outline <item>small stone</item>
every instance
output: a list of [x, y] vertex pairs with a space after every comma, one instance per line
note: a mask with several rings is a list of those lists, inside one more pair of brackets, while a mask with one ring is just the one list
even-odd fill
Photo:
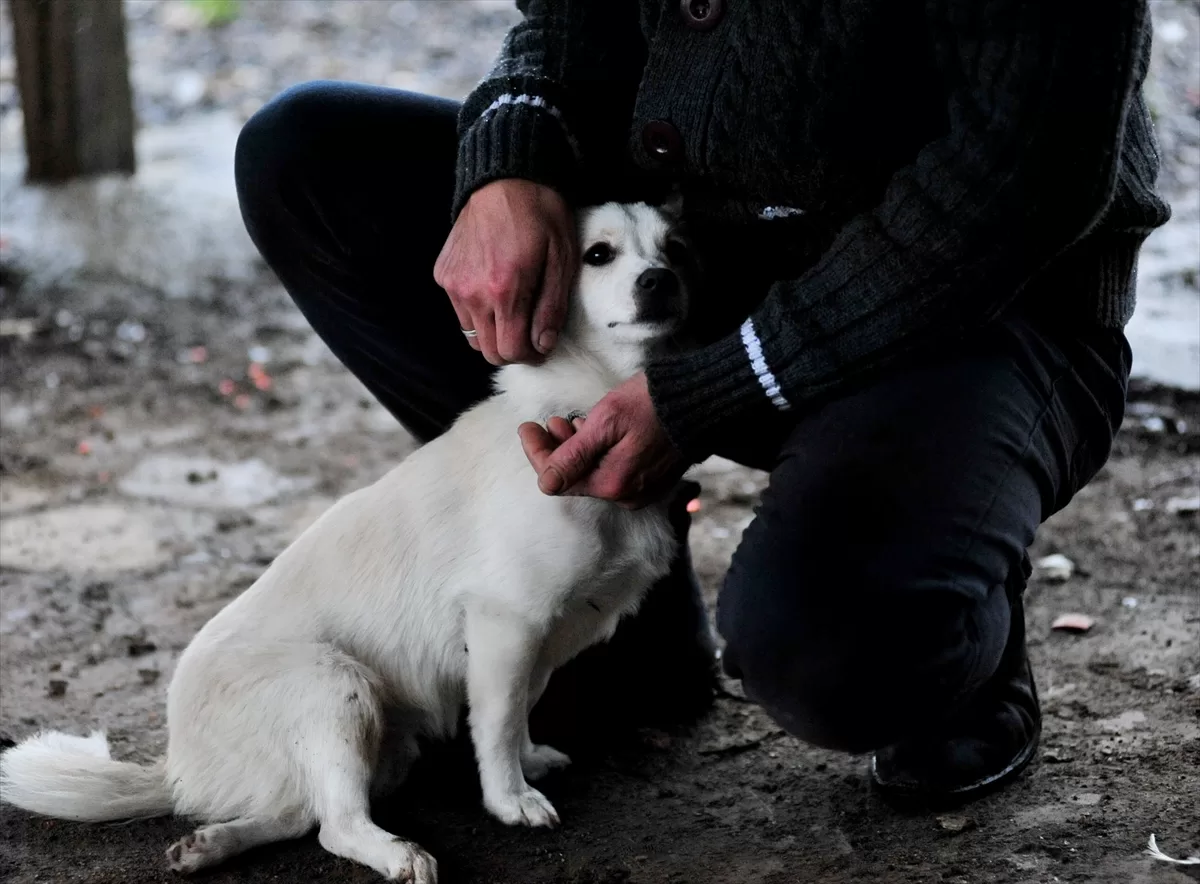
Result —
[[1155, 28], [1155, 35], [1159, 42], [1168, 45], [1172, 45], [1181, 42], [1187, 38], [1188, 32], [1186, 26], [1178, 20], [1167, 20], [1158, 24]]
[[1101, 803], [1102, 799], [1102, 795], [1095, 793], [1081, 793], [1070, 796], [1070, 802], [1084, 806], [1095, 806]]
[[965, 816], [951, 815], [944, 815], [936, 818], [939, 829], [944, 832], [951, 834], [959, 834], [976, 828], [977, 824], [974, 819]]
[[1042, 753], [1042, 760], [1047, 763], [1054, 764], [1063, 764], [1072, 762], [1074, 757], [1069, 750], [1062, 748], [1047, 748]]
[[1130, 609], [1138, 607], [1139, 601], [1136, 597], [1130, 596], [1122, 598], [1122, 606]]
[[1054, 554], [1038, 559], [1036, 566], [1041, 578], [1054, 582], [1063, 582], [1069, 579], [1073, 575], [1075, 568], [1075, 563], [1064, 555], [1060, 554]]
[[1123, 734], [1140, 729], [1147, 724], [1147, 716], [1139, 710], [1129, 710], [1111, 718], [1094, 722], [1101, 732], [1111, 734]]
[[1154, 502], [1152, 499], [1144, 498], [1138, 498], [1133, 503], [1133, 510], [1136, 512], [1141, 512], [1150, 510], [1154, 508]]
[[136, 657], [151, 653], [157, 650], [157, 645], [153, 642], [149, 641], [133, 640], [128, 647], [128, 655], [131, 657]]
[[140, 343], [146, 339], [146, 330], [143, 324], [139, 322], [131, 320], [127, 320], [119, 324], [116, 330], [116, 336], [121, 341], [129, 343]]
[[60, 698], [65, 695], [68, 684], [67, 680], [59, 679], [51, 679], [48, 683], [47, 693], [50, 698]]
[[208, 83], [203, 74], [193, 70], [182, 72], [176, 79], [172, 87], [172, 97], [176, 103], [185, 108], [191, 107], [200, 103], [206, 95], [208, 90]]
[[161, 674], [157, 668], [149, 667], [137, 669], [138, 675], [143, 685], [151, 685], [158, 681]]

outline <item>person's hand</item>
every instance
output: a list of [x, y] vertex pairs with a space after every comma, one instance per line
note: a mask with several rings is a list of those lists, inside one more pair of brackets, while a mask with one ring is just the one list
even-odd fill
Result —
[[462, 329], [477, 332], [468, 341], [493, 365], [521, 362], [537, 362], [553, 350], [566, 316], [568, 294], [577, 268], [578, 250], [572, 215], [562, 196], [549, 187], [521, 179], [503, 179], [489, 183], [472, 194], [459, 216], [434, 266], [434, 280], [448, 292]]
[[645, 505], [663, 494], [682, 476], [686, 466], [655, 413], [644, 373], [639, 373], [612, 391], [598, 403], [587, 416], [570, 423], [564, 418], [552, 417], [545, 427], [533, 422], [522, 423], [518, 430], [524, 452], [537, 473], [539, 490], [548, 495], [582, 495], [615, 502], [626, 508], [635, 509]]

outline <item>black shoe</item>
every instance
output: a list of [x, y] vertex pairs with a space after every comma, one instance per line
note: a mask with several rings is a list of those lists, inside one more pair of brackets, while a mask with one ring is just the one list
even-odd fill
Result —
[[872, 755], [870, 773], [873, 786], [886, 798], [897, 802], [929, 805], [965, 803], [997, 789], [1015, 779], [1035, 757], [1041, 733], [1040, 705], [1026, 649], [1023, 602], [1018, 592], [1012, 606], [1011, 632], [998, 669], [989, 682], [933, 737], [886, 747]]
[[588, 649], [553, 674], [545, 693], [529, 719], [534, 740], [547, 742], [569, 753], [645, 728], [671, 728], [692, 723], [712, 706], [718, 684], [715, 637], [686, 543], [691, 518], [685, 506], [699, 494], [699, 484], [685, 481], [671, 503], [670, 514], [683, 548], [669, 575], [652, 588], [636, 614], [622, 620], [611, 640]]

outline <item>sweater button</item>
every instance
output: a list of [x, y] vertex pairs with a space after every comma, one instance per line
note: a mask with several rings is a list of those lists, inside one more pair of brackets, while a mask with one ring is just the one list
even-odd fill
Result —
[[650, 156], [662, 162], [670, 163], [675, 162], [682, 158], [683, 152], [683, 145], [682, 138], [677, 128], [669, 122], [664, 120], [652, 120], [643, 127], [642, 134], [642, 142], [645, 149]]
[[701, 31], [708, 30], [716, 26], [723, 15], [725, 5], [724, 0], [680, 0], [680, 10], [685, 23], [690, 28]]

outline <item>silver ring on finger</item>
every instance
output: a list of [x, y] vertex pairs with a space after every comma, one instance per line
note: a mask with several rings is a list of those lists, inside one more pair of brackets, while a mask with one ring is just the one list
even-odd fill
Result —
[[469, 339], [477, 338], [478, 334], [477, 330], [473, 329], [460, 329], [465, 337]]

